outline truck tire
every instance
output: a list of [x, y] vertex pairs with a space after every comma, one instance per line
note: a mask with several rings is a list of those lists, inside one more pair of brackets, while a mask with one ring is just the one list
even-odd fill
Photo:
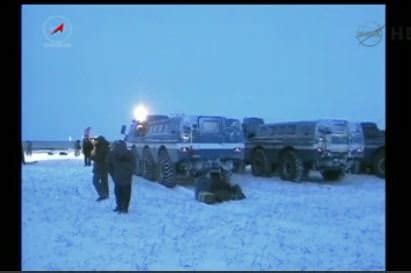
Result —
[[342, 170], [324, 170], [326, 171], [322, 171], [321, 174], [323, 176], [324, 180], [329, 181], [336, 181], [342, 179], [344, 176], [344, 171]]
[[309, 177], [310, 172], [310, 168], [306, 167], [305, 168], [304, 166], [303, 171], [302, 179], [308, 179]]
[[150, 152], [148, 149], [145, 149], [143, 153], [143, 163], [142, 174], [144, 178], [149, 180], [151, 181], [155, 181], [156, 179], [155, 175], [156, 171], [156, 165]]
[[303, 163], [301, 159], [296, 152], [292, 151], [288, 151], [282, 156], [281, 160], [280, 173], [280, 178], [283, 180], [293, 181], [296, 182], [300, 182], [304, 174], [304, 168]]
[[159, 154], [159, 183], [167, 187], [172, 187], [176, 186], [176, 174], [175, 167], [170, 158], [167, 151], [165, 150], [161, 150]]
[[372, 170], [373, 168], [373, 173], [377, 176], [381, 178], [385, 178], [385, 152], [386, 151], [382, 150], [378, 152], [374, 158], [373, 163]]
[[361, 164], [360, 160], [354, 160], [354, 161], [350, 169], [351, 174], [360, 174], [361, 172]]
[[252, 174], [255, 176], [269, 176], [271, 173], [271, 168], [270, 163], [263, 149], [257, 149], [253, 154], [251, 159], [252, 163]]

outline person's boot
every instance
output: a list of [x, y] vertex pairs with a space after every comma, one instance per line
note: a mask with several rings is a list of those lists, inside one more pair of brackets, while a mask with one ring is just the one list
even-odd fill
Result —
[[121, 208], [117, 207], [112, 211], [117, 212], [121, 211], [120, 210], [120, 209]]
[[119, 213], [127, 213], [128, 211], [128, 207], [122, 199], [120, 202], [120, 206]]
[[98, 201], [98, 202], [104, 200], [108, 198], [107, 196], [101, 196], [95, 200]]
[[119, 208], [118, 214], [119, 212], [119, 214], [128, 213], [128, 209], [123, 207]]

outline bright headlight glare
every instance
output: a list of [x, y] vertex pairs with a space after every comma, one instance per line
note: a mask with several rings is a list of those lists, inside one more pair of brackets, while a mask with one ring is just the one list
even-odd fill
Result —
[[134, 110], [134, 116], [137, 121], [142, 122], [146, 121], [148, 113], [148, 111], [144, 105], [138, 105]]

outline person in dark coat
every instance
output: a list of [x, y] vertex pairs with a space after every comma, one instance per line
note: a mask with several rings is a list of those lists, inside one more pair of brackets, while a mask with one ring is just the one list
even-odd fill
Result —
[[82, 151], [84, 155], [84, 166], [91, 166], [91, 157], [90, 159], [91, 152], [93, 149], [93, 145], [90, 139], [86, 137], [83, 140]]
[[32, 154], [32, 142], [30, 141], [26, 141], [26, 154], [27, 156], [31, 156]]
[[109, 154], [108, 159], [109, 173], [113, 180], [115, 185], [116, 207], [113, 211], [120, 213], [127, 213], [131, 196], [131, 192], [132, 178], [135, 166], [135, 158], [132, 153], [132, 152], [128, 150], [126, 144], [122, 139], [113, 143], [113, 147]]
[[76, 157], [80, 155], [81, 147], [81, 145], [80, 140], [76, 140], [74, 144], [74, 154]]
[[26, 164], [25, 158], [24, 149], [22, 149], [22, 163], [25, 164]]
[[95, 141], [93, 150], [91, 152], [90, 159], [94, 161], [93, 168], [93, 184], [99, 196], [97, 202], [108, 198], [109, 194], [108, 175], [108, 160], [107, 162], [109, 151], [109, 143], [103, 136], [99, 136]]
[[208, 173], [200, 175], [196, 180], [195, 195], [195, 200], [209, 204], [231, 200], [240, 200], [245, 198], [245, 196], [241, 189], [238, 185], [231, 185], [229, 178], [229, 171], [228, 171], [221, 168], [217, 169], [211, 169]]

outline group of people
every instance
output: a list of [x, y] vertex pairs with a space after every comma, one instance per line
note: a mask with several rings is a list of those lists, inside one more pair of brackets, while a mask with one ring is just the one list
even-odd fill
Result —
[[85, 164], [87, 167], [89, 161], [91, 165], [91, 160], [94, 162], [93, 167], [93, 184], [98, 195], [97, 201], [101, 201], [107, 199], [109, 196], [109, 191], [108, 176], [110, 175], [115, 185], [114, 190], [116, 201], [116, 206], [114, 211], [120, 213], [127, 213], [128, 211], [131, 195], [131, 185], [133, 172], [135, 164], [135, 159], [132, 153], [128, 150], [125, 142], [121, 140], [115, 141], [110, 150], [110, 144], [102, 135], [93, 140], [88, 140], [91, 144], [91, 149], [89, 154], [84, 153], [84, 143], [83, 146], [83, 152], [85, 156]]
[[[110, 149], [110, 144], [102, 135], [95, 138], [90, 138], [86, 135], [83, 140], [83, 144], [81, 147], [79, 139], [75, 143], [75, 154], [78, 155], [81, 148], [84, 155], [84, 166], [91, 166], [91, 162], [94, 162], [92, 171], [93, 175], [92, 181], [95, 189], [98, 195], [97, 201], [101, 201], [109, 198], [109, 186], [108, 177], [110, 175], [114, 183], [114, 191], [116, 199], [116, 206], [113, 211], [120, 213], [127, 213], [129, 208], [131, 193], [132, 177], [135, 170], [136, 160], [132, 151], [128, 150], [125, 142], [121, 140], [113, 142]], [[230, 184], [230, 172], [222, 167], [205, 171], [196, 175], [195, 190], [195, 199], [200, 202], [211, 204], [231, 200], [240, 200], [246, 197], [239, 186]], [[32, 152], [32, 143], [28, 141], [25, 148], [26, 155], [30, 156]], [[26, 164], [23, 152], [23, 164]]]
[[[105, 200], [109, 198], [109, 186], [108, 177], [110, 175], [114, 183], [114, 191], [116, 199], [116, 206], [113, 211], [120, 213], [128, 213], [131, 196], [132, 177], [135, 170], [136, 163], [136, 159], [133, 152], [127, 149], [126, 143], [122, 140], [115, 141], [111, 144], [102, 136], [95, 138], [90, 138], [86, 135], [83, 140], [82, 151], [84, 155], [84, 166], [90, 166], [93, 160], [93, 177], [92, 179], [94, 187], [98, 195], [97, 201]], [[195, 184], [195, 200], [208, 204], [213, 204], [230, 200], [240, 200], [246, 197], [239, 186], [230, 184], [230, 171], [221, 166], [216, 168], [205, 171], [196, 175]], [[75, 145], [76, 150], [80, 149], [79, 141]]]

